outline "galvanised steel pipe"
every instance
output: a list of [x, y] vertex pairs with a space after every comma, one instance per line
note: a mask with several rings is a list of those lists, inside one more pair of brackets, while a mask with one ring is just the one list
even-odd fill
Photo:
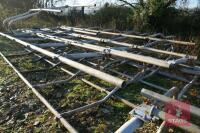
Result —
[[108, 96], [106, 96], [102, 99], [98, 101], [84, 106], [71, 110], [70, 111], [61, 113], [61, 115], [70, 115], [74, 113], [78, 113], [79, 111], [79, 113], [91, 108], [101, 105], [103, 103], [104, 103], [114, 95], [114, 94], [121, 88], [117, 87], [115, 88], [110, 92], [106, 95]]
[[40, 8], [38, 9], [30, 9], [29, 11], [25, 12], [25, 13], [10, 17], [4, 20], [3, 23], [5, 26], [5, 23], [13, 19], [19, 18], [25, 16], [26, 16], [33, 12], [45, 11], [46, 12], [58, 12], [56, 13], [62, 12], [62, 10], [54, 9], [50, 9]]
[[[188, 123], [189, 125], [190, 126], [186, 126], [178, 125], [178, 124], [174, 126], [176, 126], [186, 131], [193, 133], [199, 133], [200, 131], [200, 127], [197, 126], [197, 125], [190, 123], [190, 122], [183, 119], [177, 118], [179, 120], [184, 123]], [[162, 111], [156, 108], [154, 108], [152, 112], [152, 116], [153, 115], [163, 120], [163, 121], [167, 121], [165, 122], [175, 125], [174, 124], [173, 122], [168, 119], [166, 119], [166, 115], [170, 117], [168, 118], [172, 118], [176, 117], [168, 113]]]
[[9, 28], [12, 32], [12, 28], [10, 26], [11, 24], [17, 21], [24, 19], [26, 19], [39, 14], [41, 12], [48, 12], [61, 13], [62, 11], [63, 10], [55, 9], [50, 9], [41, 8], [37, 9], [30, 9], [29, 11], [22, 14], [18, 15], [8, 18], [3, 21], [3, 23], [4, 27], [6, 23], [8, 23], [7, 28]]
[[[180, 100], [186, 91], [195, 83], [198, 78], [198, 76], [194, 76], [193, 80], [191, 81], [186, 85], [184, 87], [179, 94], [177, 99]], [[164, 128], [165, 128], [166, 124], [166, 120], [165, 122], [164, 120], [157, 131], [157, 133], [162, 133]], [[173, 89], [171, 93], [173, 93], [171, 95], [175, 93], [178, 93], [176, 92], [180, 90], [177, 89], [173, 91]]]
[[178, 44], [187, 45], [193, 45], [191, 46], [195, 45], [195, 43], [189, 42], [179, 41], [166, 39], [156, 38], [148, 36], [141, 36], [135, 35], [131, 35], [120, 33], [109, 32], [96, 30], [86, 29], [82, 28], [78, 28], [70, 27], [62, 26], [62, 28], [69, 29], [74, 30], [72, 31], [80, 32], [84, 31], [96, 33], [96, 35], [99, 34], [103, 34], [114, 35], [118, 35], [126, 37], [139, 39], [148, 40], [152, 40], [154, 41], [165, 42]]
[[63, 56], [71, 59], [78, 60], [76, 59], [88, 58], [101, 57], [102, 57], [102, 54], [100, 53], [93, 52], [90, 52], [86, 53], [79, 53], [67, 54], [63, 54]]
[[54, 12], [58, 13], [62, 12], [62, 10], [56, 9], [51, 9], [43, 8], [40, 8], [36, 9], [31, 9], [28, 11], [41, 11], [50, 12]]
[[91, 45], [93, 44], [83, 43], [81, 42], [68, 39], [54, 36], [49, 35], [40, 33], [35, 33], [35, 35], [36, 35], [43, 38], [53, 40], [53, 41], [64, 42], [69, 45], [71, 45], [79, 47], [96, 51], [101, 52], [104, 54], [108, 54], [124, 58], [141, 62], [155, 65], [166, 68], [170, 68], [172, 64], [171, 64], [167, 61], [162, 60], [154, 58], [147, 56], [138, 55], [138, 54], [129, 53], [125, 51], [121, 51], [110, 48], [106, 48], [101, 46]]
[[54, 59], [56, 59], [63, 63], [80, 70], [90, 75], [103, 80], [108, 82], [116, 86], [120, 87], [124, 87], [126, 84], [126, 82], [125, 81], [121, 79], [108, 74], [95, 69], [82, 64], [75, 61], [71, 60], [67, 58], [54, 53], [38, 47], [31, 44], [18, 39], [6, 34], [0, 32], [0, 36], [2, 36], [19, 43], [20, 44], [24, 46], [32, 49], [36, 51], [45, 55]]
[[144, 124], [144, 120], [143, 122], [140, 118], [136, 117], [133, 117], [128, 121], [115, 132], [116, 133], [131, 133], [135, 132], [135, 130], [142, 126]]
[[[168, 90], [160, 86], [147, 82], [142, 79], [146, 79], [144, 78], [137, 81], [139, 81], [139, 82], [148, 86], [161, 90], [165, 92], [169, 91]], [[122, 76], [126, 77], [130, 79], [133, 79], [133, 77], [126, 74], [121, 73], [116, 71], [112, 69], [105, 68], [102, 66], [100, 66], [101, 69], [105, 69], [112, 72]], [[98, 65], [98, 64], [90, 62], [87, 63], [91, 63], [89, 64], [94, 65], [96, 68]], [[132, 82], [133, 81], [129, 82], [132, 83]], [[128, 81], [127, 84], [129, 84]]]
[[183, 72], [188, 74], [199, 75], [200, 75], [200, 67], [198, 66], [191, 67], [186, 65], [180, 64], [180, 68], [179, 69]]
[[[80, 79], [80, 80], [89, 85], [93, 87], [102, 92], [104, 92], [108, 94], [111, 92], [109, 91], [105, 88], [99, 86], [83, 78]], [[128, 106], [132, 108], [134, 108], [137, 106], [127, 100], [118, 96], [114, 94], [113, 97], [114, 98], [122, 102]], [[72, 76], [72, 77], [76, 75], [77, 74], [73, 73], [70, 71], [62, 67], [60, 69], [64, 72]], [[53, 67], [57, 65], [56, 64], [49, 60], [48, 59], [44, 59], [45, 62], [49, 64]], [[34, 53], [34, 55], [40, 58], [43, 56], [37, 55], [39, 54]], [[26, 51], [30, 52], [30, 50], [26, 49]]]
[[[166, 71], [164, 71], [158, 70], [156, 73], [162, 76], [168, 77], [176, 80], [182, 81], [188, 83], [190, 82], [188, 79], [182, 76], [178, 75], [174, 73], [170, 73]], [[184, 73], [195, 75], [200, 75], [200, 68], [199, 70], [195, 70], [191, 68], [193, 67], [189, 68], [179, 68], [180, 71]], [[144, 66], [131, 62], [126, 63], [134, 67], [142, 69], [143, 67], [144, 69]], [[197, 85], [199, 85], [200, 83], [195, 82], [194, 84]], [[151, 69], [152, 72], [156, 70], [157, 69]], [[183, 70], [184, 69], [186, 70]]]
[[40, 12], [41, 11], [36, 11], [38, 12], [29, 13], [26, 15], [14, 18], [14, 19], [9, 20], [8, 24], [8, 28], [12, 29], [10, 28], [12, 27], [10, 27], [12, 23], [13, 23], [20, 20], [26, 19], [39, 14]]
[[[187, 57], [187, 58], [196, 60], [197, 58], [197, 56], [192, 56], [180, 53], [173, 52], [169, 51], [160, 50], [158, 49], [152, 48], [141, 46], [136, 45], [128, 43], [122, 42], [112, 41], [114, 40], [108, 39], [95, 37], [84, 35], [73, 33], [68, 33], [70, 34], [66, 34], [68, 35], [80, 38], [88, 39], [98, 41], [98, 42], [109, 43], [121, 46], [124, 46], [137, 49], [143, 50], [145, 51], [159, 53], [164, 54], [171, 55], [179, 57]], [[83, 32], [84, 34], [84, 31]]]
[[43, 48], [56, 47], [65, 47], [67, 46], [63, 43], [43, 43], [39, 44], [33, 44], [33, 45]]
[[[188, 83], [188, 84], [184, 86], [180, 93], [178, 94], [178, 98], [176, 99], [180, 99], [178, 100], [182, 99], [182, 97], [188, 90], [193, 84], [194, 86], [194, 83], [198, 80], [198, 76], [194, 76], [193, 80]], [[199, 113], [200, 113], [200, 112], [199, 111]]]
[[21, 14], [7, 18], [3, 21], [3, 25], [7, 24], [5, 23], [13, 19], [20, 17], [22, 17], [29, 14], [31, 12], [27, 12], [22, 14]]
[[29, 14], [19, 17], [18, 17], [9, 21], [8, 25], [11, 25], [13, 22], [24, 19], [34, 16], [40, 13], [40, 11], [36, 11], [38, 12], [30, 13]]
[[[173, 103], [173, 102], [177, 102], [177, 103], [181, 101], [175, 100], [173, 99], [160, 94], [154, 92], [149, 90], [143, 89], [142, 88], [141, 94], [146, 97], [157, 100], [160, 102], [164, 103], [168, 103], [171, 102], [171, 105], [172, 103], [175, 107], [176, 106], [178, 105], [175, 105]], [[198, 112], [200, 112], [200, 108], [194, 107], [196, 106], [188, 105], [190, 108], [190, 113], [196, 116], [200, 117], [200, 113]], [[185, 108], [180, 106], [179, 108], [183, 110], [187, 110], [186, 111], [188, 110], [186, 109]]]

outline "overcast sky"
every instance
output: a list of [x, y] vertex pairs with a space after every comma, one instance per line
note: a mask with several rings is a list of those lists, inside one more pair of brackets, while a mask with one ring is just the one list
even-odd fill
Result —
[[[100, 3], [104, 4], [102, 3], [109, 2], [113, 2], [113, 3], [117, 1], [118, 0], [60, 0], [64, 2], [61, 4], [69, 5], [82, 5], [95, 4], [99, 5]], [[198, 3], [197, 1], [199, 0], [188, 0], [189, 2], [189, 4], [188, 4], [190, 8], [197, 7]], [[127, 0], [130, 1], [134, 1], [132, 0]]]

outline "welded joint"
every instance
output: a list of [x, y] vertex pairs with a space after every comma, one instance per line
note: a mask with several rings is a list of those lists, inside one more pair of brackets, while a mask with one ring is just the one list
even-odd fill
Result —
[[61, 62], [59, 62], [53, 65], [52, 66], [51, 68], [50, 66], [50, 70], [51, 70], [59, 66], [60, 64], [61, 66]]
[[34, 61], [34, 62], [38, 62], [44, 59], [46, 56], [41, 56], [41, 57], [35, 60]]

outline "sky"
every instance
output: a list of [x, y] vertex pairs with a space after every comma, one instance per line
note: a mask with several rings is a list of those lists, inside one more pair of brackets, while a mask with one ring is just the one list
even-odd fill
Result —
[[198, 0], [188, 0], [188, 7], [192, 8], [197, 7], [198, 3]]
[[[118, 0], [62, 0], [63, 2], [63, 4], [68, 5], [85, 5], [92, 4], [90, 5], [95, 4], [99, 5], [101, 3], [109, 2], [113, 2], [113, 3], [117, 1]], [[197, 7], [198, 3], [198, 0], [188, 0], [188, 7], [191, 8]], [[180, 6], [180, 2], [178, 2], [178, 6]], [[133, 0], [129, 0], [131, 1]]]

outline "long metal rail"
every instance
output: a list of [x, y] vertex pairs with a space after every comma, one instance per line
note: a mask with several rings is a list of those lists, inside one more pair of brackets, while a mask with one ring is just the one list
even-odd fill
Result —
[[17, 69], [1, 52], [0, 51], [1, 58], [2, 57], [9, 65], [23, 81], [33, 92], [40, 100], [55, 116], [56, 118], [60, 120], [60, 122], [64, 125], [66, 129], [72, 133], [77, 133], [77, 131], [62, 117], [60, 113], [56, 111], [50, 103], [35, 89], [31, 84]]
[[146, 36], [130, 35], [125, 34], [117, 33], [102, 31], [88, 29], [80, 28], [68, 27], [62, 26], [62, 28], [66, 29], [70, 29], [77, 32], [87, 31], [88, 32], [93, 32], [95, 34], [104, 34], [113, 35], [117, 35], [126, 37], [139, 39], [146, 40], [152, 40], [154, 41], [165, 42], [178, 44], [187, 45], [195, 45], [195, 43], [189, 42], [178, 41], [166, 39], [154, 38], [155, 37]]
[[[186, 57], [191, 59], [195, 59], [196, 61], [197, 57], [198, 56], [192, 56], [180, 53], [173, 52], [169, 51], [161, 50], [153, 48], [146, 47], [133, 44], [122, 42], [114, 41], [110, 39], [101, 38], [85, 35], [73, 33], [69, 33], [66, 35], [68, 35], [80, 38], [94, 40], [100, 42], [113, 44], [121, 46], [124, 46], [136, 49], [138, 49], [154, 53], [164, 54], [171, 55], [179, 57]], [[60, 29], [66, 29], [64, 28], [60, 27], [62, 28]], [[85, 31], [81, 32], [84, 33], [85, 33]], [[87, 35], [87, 32], [86, 33]]]
[[87, 66], [74, 61], [67, 58], [51, 52], [38, 47], [31, 44], [18, 39], [13, 37], [0, 32], [0, 35], [16, 42], [17, 42], [22, 45], [45, 55], [54, 59], [61, 61], [61, 62], [78, 69], [91, 75], [95, 77], [99, 78], [115, 85], [119, 87], [124, 87], [126, 84], [124, 80], [118, 78], [105, 73], [100, 71]]
[[[50, 35], [44, 34], [41, 33], [41, 32], [35, 35], [45, 38], [46, 35], [46, 39], [54, 40], [55, 41], [69, 43], [69, 45], [75, 45], [77, 46], [78, 41], [68, 40], [70, 39], [61, 38], [61, 39]], [[171, 65], [168, 65], [171, 67], [178, 64], [182, 63], [186, 63], [189, 60], [193, 59], [194, 60], [198, 58], [195, 56], [191, 56], [183, 54], [182, 53], [183, 58], [175, 60], [173, 60], [165, 61], [166, 64], [166, 62]], [[89, 48], [93, 50], [94, 50], [98, 51], [97, 50], [102, 52], [102, 51], [107, 54], [112, 54], [109, 52], [114, 52], [115, 54], [115, 51], [112, 51], [110, 47], [109, 49], [105, 48], [103, 49], [105, 50], [99, 49], [103, 47], [99, 47], [98, 45], [98, 49], [95, 45], [95, 48], [88, 45], [88, 43], [82, 43], [81, 41], [81, 44], [85, 44], [88, 46], [79, 45], [80, 43], [78, 45], [78, 47], [82, 47], [87, 49]], [[127, 54], [126, 50], [124, 55], [122, 52], [124, 51], [119, 51], [122, 53], [117, 55], [121, 55], [120, 58], [121, 56], [124, 57], [134, 59], [137, 57], [139, 57], [136, 59], [142, 60], [142, 58], [137, 56], [135, 56], [135, 58], [134, 57], [134, 56], [131, 52], [132, 56], [128, 53], [130, 55], [126, 56], [125, 55]], [[181, 71], [185, 71], [187, 73], [191, 73], [189, 74], [193, 73], [194, 74], [199, 73], [199, 70], [196, 71], [194, 68], [193, 70], [187, 69], [180, 67], [179, 70]], [[164, 65], [163, 63], [153, 60], [154, 64], [158, 64], [158, 66]], [[170, 55], [176, 55], [176, 54], [172, 52], [167, 51], [165, 52], [169, 54]], [[33, 31], [27, 30], [22, 32], [30, 33], [34, 33]], [[148, 47], [140, 46], [146, 49]], [[49, 31], [49, 29], [45, 29], [45, 31]], [[179, 54], [180, 57], [181, 54], [180, 53], [176, 53]], [[54, 32], [56, 33], [56, 31], [51, 31]], [[152, 49], [154, 50], [156, 50], [157, 49]], [[145, 59], [143, 62], [146, 61]], [[72, 43], [77, 43], [75, 44]], [[43, 31], [42, 29], [41, 31]], [[111, 39], [110, 41], [112, 41]], [[139, 45], [138, 47], [140, 47]], [[151, 49], [153, 48], [149, 48]], [[158, 51], [160, 51], [159, 49]], [[170, 54], [171, 53], [173, 54]], [[147, 60], [148, 62], [148, 59]]]
[[[186, 67], [184, 66], [183, 68], [179, 68], [180, 71], [185, 73], [192, 74], [200, 75], [199, 71], [200, 73], [199, 69], [193, 68], [195, 67], [191, 68], [186, 66]], [[173, 74], [169, 74], [165, 72], [159, 71], [157, 71], [160, 75], [165, 76], [172, 78], [174, 78], [178, 80], [184, 81], [185, 82], [189, 82], [188, 80], [182, 77], [178, 77], [177, 75]], [[64, 33], [64, 31], [60, 32], [55, 31], [57, 30], [53, 30], [46, 28], [45, 29], [45, 30], [42, 29], [37, 31], [40, 33], [42, 32], [46, 31], [45, 32], [49, 31], [53, 33], [55, 32], [56, 34], [60, 34]], [[149, 48], [149, 46], [153, 45], [158, 42], [156, 41], [154, 42], [148, 43], [148, 45], [142, 46], [141, 47]], [[27, 33], [32, 33], [34, 32], [29, 30], [27, 31], [26, 29], [26, 33], [29, 32]], [[192, 58], [195, 59], [196, 59], [196, 56], [187, 56]], [[123, 50], [128, 50], [126, 49], [122, 48], [124, 49], [114, 48], [116, 49]], [[166, 51], [166, 52], [173, 53], [173, 52]], [[111, 42], [113, 39], [111, 40], [110, 38]], [[84, 30], [83, 32], [85, 32]], [[63, 45], [65, 45], [64, 43]], [[190, 59], [189, 57], [188, 59]], [[195, 84], [197, 84], [196, 82]]]
[[74, 46], [96, 51], [101, 52], [104, 54], [106, 54], [116, 56], [133, 60], [137, 61], [151, 64], [167, 68], [169, 68], [173, 65], [175, 64], [171, 63], [170, 63], [166, 61], [159, 59], [153, 58], [148, 56], [144, 56], [136, 54], [130, 53], [123, 51], [116, 50], [111, 48], [107, 48], [100, 46], [98, 46], [86, 43], [82, 43], [77, 41], [74, 41], [69, 39], [53, 36], [45, 34], [40, 33], [36, 33], [37, 36], [44, 38], [49, 39], [54, 41], [63, 42], [69, 45], [73, 45]]

